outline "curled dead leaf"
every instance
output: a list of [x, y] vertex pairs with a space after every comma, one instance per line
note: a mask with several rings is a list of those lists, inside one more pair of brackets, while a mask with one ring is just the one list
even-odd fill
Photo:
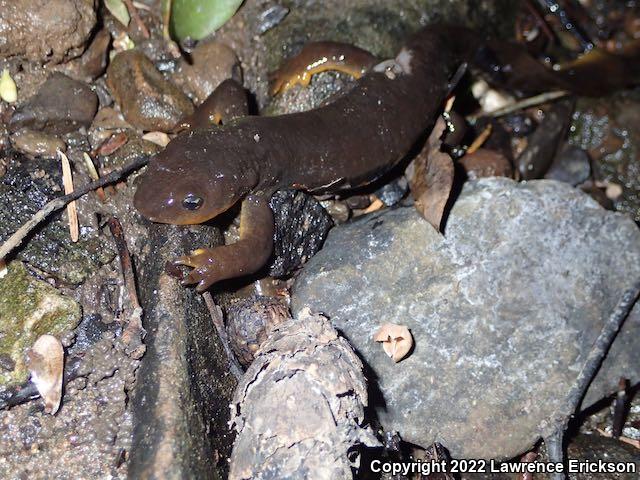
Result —
[[439, 117], [425, 145], [421, 151], [408, 167], [406, 173], [417, 210], [433, 227], [439, 230], [441, 225], [446, 205], [452, 189], [454, 176], [454, 166], [451, 157], [440, 149], [442, 143], [441, 138], [446, 127], [445, 121]]
[[27, 354], [28, 365], [31, 375], [31, 379], [44, 401], [45, 405], [45, 413], [55, 414], [58, 411], [61, 401], [64, 365], [64, 350], [60, 341], [55, 337], [51, 335], [42, 335], [36, 341]]
[[386, 323], [375, 333], [373, 340], [377, 342], [381, 342], [385, 353], [397, 363], [407, 356], [413, 345], [413, 338], [407, 326], [390, 323]]

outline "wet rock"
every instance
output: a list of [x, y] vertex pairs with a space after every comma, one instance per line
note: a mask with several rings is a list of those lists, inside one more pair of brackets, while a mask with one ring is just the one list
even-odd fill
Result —
[[[76, 244], [70, 241], [66, 213], [62, 211], [54, 215], [24, 243], [17, 253], [17, 257], [56, 279], [66, 283], [79, 284], [101, 265], [110, 261], [115, 254], [110, 240], [105, 240], [102, 232], [81, 221], [80, 240]], [[61, 170], [59, 161], [39, 158], [32, 160], [10, 156], [7, 160], [7, 172], [0, 180], [0, 241], [4, 241], [12, 234], [29, 218], [50, 200], [62, 194]], [[87, 196], [78, 202], [81, 212], [83, 203], [89, 201]]]
[[80, 307], [73, 299], [61, 295], [57, 290], [47, 283], [31, 276], [20, 261], [8, 264], [8, 273], [0, 279], [0, 354], [9, 357], [15, 365], [11, 372], [0, 372], [0, 384], [4, 386], [24, 382], [28, 377], [28, 371], [25, 361], [25, 353], [40, 335], [47, 334], [58, 336], [74, 329], [80, 319]]
[[623, 195], [615, 201], [615, 209], [629, 213], [636, 221], [640, 221], [640, 144], [640, 91], [626, 91], [601, 99], [591, 99], [581, 98], [578, 102], [571, 129], [570, 143], [588, 151], [594, 161], [593, 166], [595, 176], [599, 180], [616, 183], [623, 186]]
[[300, 191], [287, 190], [276, 192], [270, 200], [270, 205], [274, 215], [276, 229], [274, 237], [274, 252], [273, 259], [269, 267], [269, 275], [275, 277], [281, 277], [289, 275], [298, 269], [321, 248], [327, 234], [333, 223], [331, 218], [318, 202], [312, 196]]
[[28, 128], [23, 128], [12, 134], [10, 138], [13, 146], [17, 151], [26, 155], [34, 156], [39, 156], [50, 159], [56, 158], [58, 150], [65, 152], [66, 148], [65, 143], [57, 136], [39, 131], [32, 130]]
[[526, 180], [536, 179], [544, 177], [559, 150], [561, 143], [567, 132], [571, 121], [571, 117], [575, 104], [574, 100], [570, 99], [559, 102], [551, 107], [535, 131], [529, 136], [527, 146], [523, 152], [518, 156], [516, 163], [521, 179]]
[[104, 73], [106, 69], [108, 61], [108, 52], [111, 41], [111, 36], [107, 30], [103, 29], [96, 34], [82, 56], [64, 65], [64, 70], [69, 76], [79, 79], [93, 80]]
[[129, 464], [129, 478], [225, 478], [232, 439], [228, 429], [229, 410], [228, 406], [235, 386], [235, 378], [230, 374], [227, 358], [216, 334], [202, 297], [193, 290], [184, 288], [166, 269], [166, 263], [176, 257], [203, 245], [221, 245], [222, 237], [218, 230], [208, 226], [183, 228], [165, 225], [151, 225], [149, 230], [138, 267], [141, 301], [145, 314], [146, 343], [147, 348], [138, 376], [142, 380], [136, 383], [131, 402], [135, 426]]
[[565, 145], [554, 160], [549, 170], [545, 176], [545, 178], [564, 182], [576, 186], [588, 180], [591, 174], [591, 164], [588, 152], [581, 148], [569, 145]]
[[269, 7], [260, 14], [259, 19], [258, 29], [258, 33], [263, 34], [276, 26], [286, 17], [289, 12], [288, 8], [278, 4]]
[[[536, 181], [519, 184], [501, 177], [468, 182], [450, 212], [443, 238], [409, 207], [374, 214], [332, 230], [322, 250], [307, 264], [294, 286], [292, 304], [294, 313], [306, 306], [325, 312], [352, 343], [371, 370], [369, 379], [380, 393], [376, 406], [381, 423], [387, 430], [398, 430], [404, 440], [424, 446], [438, 440], [456, 457], [479, 458], [509, 458], [529, 449], [549, 425], [545, 424], [565, 398], [604, 321], [613, 310], [624, 290], [640, 276], [640, 229], [626, 216], [605, 211], [586, 195], [560, 182]], [[586, 396], [584, 408], [614, 390], [621, 371], [634, 383], [640, 379], [637, 339], [640, 332], [640, 308], [635, 307]], [[416, 346], [410, 357], [395, 365], [371, 338], [378, 327], [387, 321], [409, 326]]]
[[62, 134], [74, 131], [81, 127], [89, 127], [98, 109], [98, 96], [84, 83], [73, 79], [61, 73], [57, 72], [50, 76], [40, 88], [35, 96], [31, 98], [16, 111], [11, 118], [9, 125], [13, 131], [26, 127], [54, 134]]
[[77, 57], [82, 53], [96, 23], [95, 4], [94, 0], [0, 0], [0, 57], [22, 56], [31, 61], [45, 63], [59, 63], [66, 59]]
[[196, 103], [202, 103], [223, 81], [231, 78], [242, 84], [242, 72], [239, 60], [234, 51], [226, 45], [215, 41], [205, 41], [199, 43], [191, 54], [190, 63], [182, 59], [174, 77], [177, 84], [192, 95]]
[[193, 112], [193, 105], [187, 96], [173, 84], [165, 79], [148, 58], [139, 51], [129, 50], [120, 53], [113, 59], [107, 70], [107, 84], [111, 93], [127, 121], [134, 126], [143, 130], [154, 131], [170, 131], [178, 121]]
[[375, 191], [375, 195], [387, 206], [390, 207], [397, 204], [405, 197], [409, 190], [408, 180], [403, 176], [386, 183], [379, 189]]
[[464, 170], [468, 178], [473, 179], [495, 176], [512, 177], [513, 173], [510, 161], [503, 155], [499, 152], [492, 150], [482, 148], [470, 154], [467, 154], [461, 157], [457, 162]]

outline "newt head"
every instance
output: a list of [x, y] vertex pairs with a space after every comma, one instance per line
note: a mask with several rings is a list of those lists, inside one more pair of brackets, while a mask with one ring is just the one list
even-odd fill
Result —
[[242, 172], [235, 158], [226, 158], [232, 153], [227, 149], [220, 150], [220, 158], [216, 158], [216, 147], [210, 143], [204, 146], [203, 139], [197, 135], [187, 134], [178, 136], [161, 152], [151, 160], [145, 173], [140, 177], [134, 197], [134, 206], [144, 217], [153, 222], [183, 225], [203, 223], [217, 216], [230, 208], [250, 191], [253, 185], [248, 172]]

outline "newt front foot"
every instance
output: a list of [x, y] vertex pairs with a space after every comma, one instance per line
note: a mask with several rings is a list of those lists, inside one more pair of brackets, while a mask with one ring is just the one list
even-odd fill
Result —
[[256, 195], [249, 195], [242, 203], [240, 219], [240, 238], [236, 243], [212, 248], [204, 248], [196, 249], [188, 255], [178, 258], [172, 263], [193, 268], [180, 282], [184, 285], [195, 285], [198, 292], [203, 292], [217, 282], [254, 273], [264, 266], [272, 253], [274, 228], [272, 213], [266, 198]]

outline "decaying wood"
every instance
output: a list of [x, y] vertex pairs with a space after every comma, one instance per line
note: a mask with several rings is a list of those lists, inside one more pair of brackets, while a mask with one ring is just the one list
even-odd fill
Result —
[[303, 478], [326, 479], [351, 478], [353, 463], [348, 454], [357, 445], [380, 445], [372, 433], [362, 426], [367, 398], [366, 382], [362, 370], [362, 364], [346, 340], [340, 337], [325, 316], [311, 314], [307, 308], [295, 319], [286, 321], [276, 328], [258, 352], [254, 361], [245, 374], [234, 395], [231, 423], [238, 432], [231, 458], [230, 479]]
[[445, 121], [440, 117], [436, 123], [423, 149], [407, 168], [407, 176], [416, 208], [425, 219], [436, 229], [440, 230], [443, 214], [453, 186], [454, 166], [451, 157], [446, 153], [441, 151], [441, 138], [446, 126]]

